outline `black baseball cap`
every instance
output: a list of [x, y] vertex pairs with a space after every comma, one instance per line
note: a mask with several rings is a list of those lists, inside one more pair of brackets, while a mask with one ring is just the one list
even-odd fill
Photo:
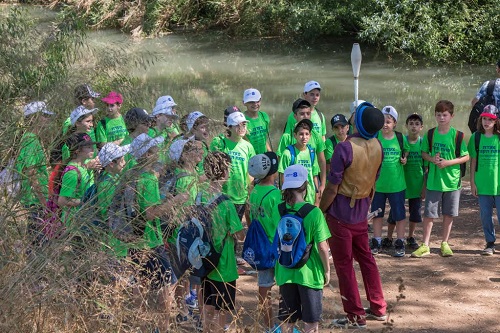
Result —
[[332, 128], [336, 126], [334, 125], [340, 124], [343, 126], [348, 125], [348, 121], [344, 115], [342, 114], [337, 114], [332, 117], [331, 122]]
[[292, 108], [292, 112], [295, 113], [297, 109], [303, 106], [311, 107], [311, 105], [307, 100], [300, 98], [293, 103]]

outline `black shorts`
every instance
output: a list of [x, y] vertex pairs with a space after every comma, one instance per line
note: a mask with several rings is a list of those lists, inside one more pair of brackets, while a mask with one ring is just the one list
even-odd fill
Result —
[[301, 320], [307, 323], [315, 323], [320, 321], [322, 310], [322, 303], [323, 289], [314, 289], [293, 283], [285, 284], [279, 287], [280, 295], [279, 310], [279, 314], [278, 316], [279, 320], [294, 323]]
[[141, 275], [147, 279], [153, 289], [159, 289], [163, 287], [177, 282], [177, 279], [171, 265], [166, 251], [164, 246], [159, 246], [155, 248], [147, 250], [138, 250], [130, 249], [130, 256], [133, 263], [139, 266], [139, 271]]
[[236, 284], [236, 280], [229, 282], [221, 282], [212, 280], [208, 278], [204, 278], [202, 282], [202, 287], [203, 301], [205, 305], [209, 305], [214, 306], [216, 310], [227, 310], [231, 311], [234, 310], [235, 306]]

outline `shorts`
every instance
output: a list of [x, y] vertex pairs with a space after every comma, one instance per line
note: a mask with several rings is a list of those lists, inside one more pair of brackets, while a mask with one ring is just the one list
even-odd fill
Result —
[[458, 216], [459, 208], [459, 203], [461, 190], [457, 190], [453, 191], [445, 192], [430, 190], [426, 190], [425, 207], [424, 216], [428, 218], [439, 218], [440, 214], [439, 209], [441, 205], [441, 214], [450, 216], [454, 217]]
[[204, 278], [202, 281], [202, 287], [203, 301], [205, 305], [209, 305], [214, 306], [217, 311], [221, 310], [230, 311], [234, 310], [235, 306], [236, 286], [236, 280], [229, 282], [221, 282], [212, 280], [208, 278]]
[[282, 321], [287, 321], [290, 323], [294, 323], [301, 320], [307, 323], [315, 323], [320, 321], [322, 312], [322, 303], [323, 289], [314, 289], [293, 283], [281, 285], [280, 288], [280, 293], [279, 312], [278, 319]]
[[240, 220], [241, 221], [245, 213], [247, 204], [246, 203], [244, 204], [234, 204], [235, 207], [239, 218]]
[[[412, 199], [408, 199], [409, 213], [409, 221], [414, 223], [418, 223], [422, 222], [421, 206], [422, 200], [421, 198], [410, 198]], [[392, 215], [392, 208], [389, 212], [389, 217], [388, 215], [387, 223], [395, 225], [396, 223], [397, 222], [393, 220]]]
[[276, 284], [275, 283], [275, 271], [274, 267], [264, 270], [259, 270], [258, 273], [258, 286], [261, 287], [271, 287]]
[[405, 190], [399, 192], [393, 193], [386, 193], [376, 192], [372, 200], [371, 211], [376, 211], [379, 207], [382, 211], [375, 216], [377, 218], [383, 218], [385, 211], [385, 206], [387, 198], [392, 212], [392, 219], [395, 221], [400, 221], [406, 219], [405, 202]]
[[177, 278], [170, 263], [169, 258], [164, 246], [160, 246], [147, 250], [139, 250], [131, 249], [130, 254], [132, 262], [139, 266], [139, 271], [142, 276], [148, 279], [153, 289], [161, 289], [161, 288], [177, 282]]

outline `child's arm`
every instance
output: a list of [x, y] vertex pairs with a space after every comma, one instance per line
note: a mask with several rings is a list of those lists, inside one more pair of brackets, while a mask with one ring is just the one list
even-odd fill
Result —
[[330, 276], [330, 268], [328, 251], [329, 247], [327, 241], [323, 241], [318, 244], [318, 249], [322, 264], [324, 272], [324, 286], [326, 286], [329, 284]]
[[436, 166], [442, 169], [449, 166], [466, 163], [469, 159], [469, 155], [465, 155], [458, 158], [456, 158], [449, 160], [444, 159], [438, 156], [439, 160], [435, 162]]
[[324, 152], [318, 152], [317, 155], [320, 172], [320, 175], [321, 185], [316, 184], [316, 188], [318, 189], [318, 193], [321, 198], [323, 192], [325, 188], [326, 180], [326, 161]]
[[319, 207], [321, 211], [325, 213], [332, 203], [338, 192], [338, 189], [339, 185], [337, 184], [333, 184], [329, 182], [326, 186], [320, 201]]
[[470, 183], [472, 195], [477, 197], [477, 187], [475, 183], [475, 173], [477, 161], [477, 158], [471, 158], [470, 161]]

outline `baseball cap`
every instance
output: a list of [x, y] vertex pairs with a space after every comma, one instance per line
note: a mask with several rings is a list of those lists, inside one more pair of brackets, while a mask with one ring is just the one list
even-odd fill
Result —
[[248, 89], [246, 89], [243, 94], [243, 103], [245, 104], [249, 102], [257, 102], [261, 100], [261, 96], [260, 92], [256, 89], [252, 88]]
[[389, 115], [393, 117], [396, 122], [398, 121], [398, 114], [395, 108], [394, 107], [389, 105], [382, 108], [382, 111], [384, 115]]
[[174, 111], [172, 107], [173, 106], [168, 106], [168, 103], [163, 103], [161, 104], [156, 104], [156, 105], [153, 110], [151, 115], [154, 116], [161, 114], [164, 114], [168, 116], [172, 116], [177, 118], [179, 117]]
[[265, 153], [256, 155], [252, 157], [249, 161], [248, 169], [248, 173], [257, 180], [260, 180], [264, 178], [277, 172], [278, 170], [278, 158], [275, 152], [266, 152]]
[[26, 116], [37, 113], [37, 112], [41, 112], [48, 115], [54, 115], [54, 113], [48, 110], [47, 111], [46, 103], [42, 101], [36, 101], [34, 102], [28, 103], [24, 108], [24, 116]]
[[288, 167], [284, 170], [284, 182], [282, 186], [282, 190], [289, 189], [293, 189], [301, 187], [308, 179], [308, 174], [307, 169], [303, 166], [299, 164], [295, 164]]
[[491, 104], [490, 105], [486, 105], [483, 109], [483, 111], [480, 115], [480, 117], [486, 117], [495, 120], [498, 118], [498, 110], [496, 106]]
[[166, 95], [158, 98], [155, 105], [166, 104], [166, 106], [172, 107], [177, 105], [174, 100], [170, 95]]
[[331, 122], [332, 128], [339, 124], [343, 126], [344, 126], [348, 124], [348, 122], [346, 118], [343, 114], [337, 114], [332, 117]]
[[239, 108], [236, 106], [229, 106], [224, 109], [224, 125], [227, 126], [227, 117], [232, 113], [237, 112], [241, 112]]
[[129, 153], [136, 159], [137, 159], [144, 155], [149, 149], [160, 144], [164, 141], [164, 136], [159, 136], [152, 138], [145, 133], [142, 133], [134, 139], [130, 145]]
[[151, 117], [146, 110], [145, 110], [141, 108], [135, 107], [127, 111], [127, 112], [124, 117], [124, 120], [126, 124], [131, 123], [145, 123], [151, 121]]
[[304, 86], [304, 93], [307, 93], [314, 89], [322, 90], [320, 84], [316, 81], [308, 81]]
[[186, 120], [186, 125], [189, 131], [193, 128], [194, 124], [198, 118], [199, 118], [205, 115], [202, 112], [198, 111], [192, 111], [188, 116]]
[[71, 151], [75, 150], [79, 147], [86, 146], [90, 146], [96, 144], [96, 142], [93, 142], [90, 136], [86, 133], [75, 133], [68, 138], [65, 143]]
[[130, 150], [130, 145], [119, 146], [114, 143], [106, 143], [101, 149], [98, 154], [99, 160], [102, 166], [102, 167], [106, 167], [108, 165], [114, 160], [123, 156], [129, 152]]
[[423, 125], [423, 120], [422, 116], [416, 113], [413, 113], [409, 115], [408, 116], [406, 120], [406, 124], [407, 124], [409, 120], [413, 119], [414, 120], [419, 120]]
[[93, 114], [99, 110], [97, 108], [91, 109], [87, 109], [82, 105], [80, 105], [73, 110], [70, 115], [70, 119], [71, 125], [75, 125], [79, 118], [88, 114]]
[[358, 100], [358, 102], [356, 106], [356, 101], [353, 101], [350, 105], [350, 114], [352, 115], [356, 110], [357, 106], [362, 105], [360, 104], [367, 102], [364, 100]]
[[354, 122], [357, 130], [360, 135], [367, 140], [375, 137], [380, 129], [384, 126], [385, 120], [383, 113], [378, 109], [368, 102], [364, 102], [358, 106], [355, 112]]
[[309, 131], [312, 131], [314, 127], [314, 126], [311, 120], [307, 119], [303, 119], [301, 120], [295, 125], [294, 129], [298, 127], [303, 124], [305, 124], [309, 127]]
[[111, 91], [107, 96], [101, 99], [104, 103], [111, 104], [120, 103], [118, 104], [123, 104], [123, 98], [121, 94], [117, 92], [113, 91]]
[[239, 112], [234, 112], [229, 115], [227, 119], [227, 126], [236, 126], [243, 122], [248, 122], [243, 113]]
[[181, 139], [174, 141], [171, 145], [169, 149], [169, 155], [171, 159], [177, 162], [178, 162], [182, 154], [185, 144], [190, 141], [194, 141], [195, 137], [196, 136], [192, 136], [187, 139]]
[[303, 106], [311, 107], [311, 105], [307, 100], [299, 98], [293, 103], [292, 108], [292, 112], [295, 113], [297, 109]]

